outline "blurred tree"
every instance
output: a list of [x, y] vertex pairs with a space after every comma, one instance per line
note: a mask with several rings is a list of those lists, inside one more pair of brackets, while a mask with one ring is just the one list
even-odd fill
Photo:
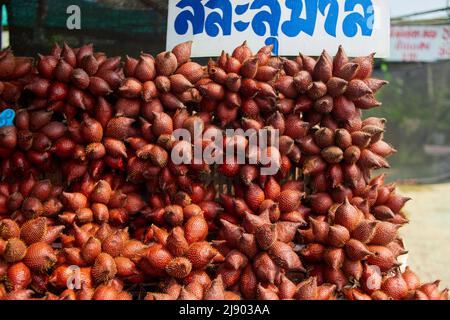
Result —
[[365, 112], [365, 116], [373, 116], [382, 117], [388, 120], [387, 125], [386, 140], [392, 143], [399, 152], [390, 159], [395, 177], [401, 177], [416, 178], [424, 176], [439, 176], [450, 169], [449, 155], [430, 154], [426, 152], [425, 145], [437, 145], [446, 148], [450, 146], [450, 86], [450, 61], [441, 61], [433, 63], [397, 63], [383, 64], [376, 76], [387, 80], [391, 83], [381, 90], [378, 96], [379, 100], [383, 102], [383, 107]]

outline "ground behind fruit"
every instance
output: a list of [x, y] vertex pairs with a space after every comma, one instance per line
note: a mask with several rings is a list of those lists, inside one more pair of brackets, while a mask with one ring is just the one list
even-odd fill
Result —
[[401, 185], [399, 192], [413, 199], [407, 203], [405, 210], [411, 222], [401, 229], [401, 234], [405, 240], [406, 246], [409, 251], [407, 264], [418, 273], [423, 281], [432, 281], [437, 278], [442, 280], [441, 287], [450, 287], [450, 183], [446, 184], [430, 185]]

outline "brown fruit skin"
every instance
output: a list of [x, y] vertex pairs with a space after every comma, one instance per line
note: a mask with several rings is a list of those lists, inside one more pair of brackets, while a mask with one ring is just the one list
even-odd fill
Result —
[[402, 275], [410, 291], [415, 290], [420, 287], [420, 280], [416, 274], [409, 269], [408, 265]]
[[224, 288], [230, 288], [236, 285], [239, 280], [241, 274], [241, 270], [239, 269], [236, 270], [232, 269], [227, 269], [225, 265], [221, 265], [217, 270], [217, 274], [221, 276], [223, 280], [223, 281]]
[[32, 270], [36, 272], [44, 272], [51, 268], [57, 261], [57, 257], [50, 245], [44, 242], [37, 242], [30, 245], [27, 250], [27, 253], [24, 258], [24, 263]]
[[11, 238], [18, 238], [20, 235], [20, 228], [16, 222], [10, 219], [3, 219], [0, 223], [0, 238], [2, 238], [5, 240], [7, 240]]
[[15, 290], [10, 292], [4, 296], [3, 300], [32, 300], [32, 296], [34, 292], [31, 290], [27, 290], [23, 289], [25, 290]]
[[278, 199], [280, 212], [290, 212], [294, 211], [300, 206], [301, 202], [300, 202], [303, 195], [301, 192], [293, 190], [285, 190], [280, 193]]
[[316, 277], [311, 277], [307, 279], [298, 284], [297, 289], [295, 296], [294, 296], [296, 300], [316, 300], [318, 296], [317, 279]]
[[168, 52], [163, 52], [159, 54], [158, 54], [155, 59], [155, 64], [156, 70], [159, 75], [168, 76], [169, 76], [175, 72], [177, 68], [178, 64], [177, 58], [174, 53]]
[[102, 249], [101, 247], [101, 243], [97, 238], [91, 237], [90, 237], [88, 241], [85, 243], [81, 249], [81, 254], [83, 258], [86, 262], [90, 264], [94, 262], [97, 256], [101, 253]]
[[184, 227], [186, 241], [190, 244], [201, 241], [205, 240], [208, 233], [208, 225], [205, 219], [202, 215], [198, 215], [191, 217], [186, 223]]
[[186, 41], [188, 42], [184, 42], [177, 45], [172, 49], [172, 53], [176, 56], [178, 64], [178, 66], [180, 66], [189, 61], [191, 54], [192, 45], [192, 41]]
[[408, 286], [401, 274], [399, 271], [395, 276], [385, 279], [381, 287], [382, 291], [386, 293], [389, 296], [397, 300], [400, 300], [406, 297], [408, 293]]
[[362, 215], [354, 206], [349, 203], [348, 198], [346, 198], [344, 203], [337, 208], [335, 214], [334, 219], [334, 223], [341, 225], [347, 228], [351, 232], [358, 226], [362, 219]]
[[212, 281], [210, 285], [205, 291], [204, 300], [224, 300], [225, 296], [224, 295], [224, 287], [222, 279], [223, 278], [219, 275], [217, 278]]
[[190, 261], [186, 258], [182, 257], [177, 257], [173, 259], [166, 265], [165, 269], [168, 274], [172, 277], [181, 279], [186, 277], [187, 276], [188, 276], [192, 269], [192, 265]]
[[329, 231], [327, 237], [327, 242], [331, 245], [335, 247], [343, 247], [350, 239], [350, 234], [348, 230], [344, 227], [339, 225], [333, 225], [335, 226], [330, 226]]
[[172, 256], [168, 251], [164, 249], [162, 245], [158, 244], [152, 244], [147, 250], [146, 257], [146, 261], [154, 268], [157, 274], [160, 274], [160, 272], [165, 270], [166, 265], [172, 260]]
[[10, 265], [7, 272], [6, 277], [7, 275], [7, 280], [10, 284], [13, 290], [17, 290], [26, 289], [30, 285], [32, 281], [31, 272], [29, 268], [22, 262], [17, 262], [17, 263]]
[[118, 296], [118, 293], [116, 289], [111, 286], [103, 285], [101, 285], [96, 289], [94, 293], [93, 292], [92, 300], [116, 300]]
[[141, 57], [134, 71], [134, 75], [139, 81], [143, 82], [150, 81], [154, 79], [156, 75], [155, 67], [153, 59], [148, 59], [143, 55], [141, 55]]
[[20, 235], [21, 239], [27, 244], [29, 245], [33, 243], [41, 241], [47, 233], [47, 219], [43, 217], [30, 220], [23, 224], [21, 228]]
[[354, 261], [364, 260], [367, 257], [371, 255], [371, 253], [363, 243], [357, 240], [353, 239], [350, 239], [346, 244], [345, 248], [348, 258]]
[[22, 205], [22, 211], [28, 218], [37, 217], [43, 214], [44, 210], [42, 203], [40, 200], [34, 197], [29, 197], [24, 200], [24, 201]]
[[277, 230], [275, 225], [273, 224], [264, 224], [264, 225], [257, 227], [255, 231], [255, 236], [259, 246], [261, 249], [266, 250], [272, 247], [274, 244], [277, 238]]
[[6, 243], [5, 249], [3, 253], [3, 258], [4, 258], [6, 262], [11, 263], [17, 262], [23, 259], [25, 256], [27, 252], [27, 248], [25, 243], [19, 239], [17, 238], [10, 238]]
[[256, 287], [258, 283], [258, 281], [255, 274], [252, 269], [252, 265], [247, 265], [247, 266], [243, 271], [241, 275], [240, 282], [240, 290], [242, 294], [245, 299], [254, 299], [255, 297], [256, 291]]
[[368, 246], [368, 248], [372, 253], [372, 255], [367, 258], [367, 262], [372, 265], [376, 265], [377, 266], [384, 272], [388, 271], [394, 267], [399, 265], [399, 264], [396, 260], [394, 255], [393, 254], [388, 248], [381, 246]]
[[117, 268], [114, 259], [109, 254], [105, 253], [100, 253], [96, 258], [94, 264], [92, 268], [91, 273], [93, 280], [97, 283], [101, 283], [106, 282], [113, 279], [117, 272]]
[[257, 277], [261, 282], [274, 283], [278, 269], [277, 265], [275, 263], [266, 252], [262, 252], [257, 256], [255, 258], [253, 264], [254, 271]]
[[298, 255], [292, 249], [289, 245], [279, 241], [276, 241], [269, 250], [269, 254], [272, 258], [280, 267], [288, 270], [303, 271], [305, 270]]
[[217, 254], [217, 251], [214, 250], [209, 243], [202, 241], [204, 242], [196, 242], [191, 244], [187, 252], [186, 256], [192, 264], [192, 269], [201, 269], [207, 266]]
[[363, 264], [359, 261], [352, 261], [348, 259], [346, 259], [343, 264], [342, 269], [345, 275], [350, 279], [354, 279], [359, 281], [361, 279], [363, 271]]
[[88, 201], [85, 195], [81, 193], [71, 193], [63, 192], [62, 197], [62, 199], [65, 204], [69, 210], [77, 211], [78, 210], [84, 208], [88, 207], [87, 206]]
[[375, 229], [374, 235], [370, 242], [370, 244], [376, 245], [380, 245], [384, 246], [395, 240], [395, 239], [398, 235], [398, 230], [399, 226], [388, 222], [382, 222], [382, 221], [377, 223], [377, 225]]
[[188, 251], [189, 245], [186, 240], [184, 236], [184, 232], [182, 228], [181, 227], [177, 227], [173, 229], [172, 230], [167, 238], [166, 246], [169, 251], [175, 256], [183, 256]]
[[102, 251], [109, 254], [109, 255], [113, 257], [113, 258], [118, 256], [122, 253], [124, 245], [124, 241], [122, 236], [117, 232], [115, 232], [104, 239], [102, 243]]
[[353, 230], [352, 235], [353, 238], [362, 242], [363, 243], [369, 243], [373, 238], [375, 234], [375, 230], [378, 223], [374, 221], [364, 220]]
[[245, 196], [246, 196], [246, 201], [248, 205], [253, 211], [258, 211], [259, 207], [261, 204], [265, 199], [264, 191], [257, 185], [253, 183], [248, 187], [248, 189]]
[[193, 62], [187, 62], [182, 65], [176, 70], [176, 73], [184, 75], [191, 83], [196, 83], [204, 76], [204, 72], [202, 66], [197, 63]]

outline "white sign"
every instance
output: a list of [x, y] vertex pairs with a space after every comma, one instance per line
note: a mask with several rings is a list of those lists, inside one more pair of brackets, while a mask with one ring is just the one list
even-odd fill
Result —
[[390, 21], [388, 0], [224, 0], [169, 0], [169, 6], [167, 36], [167, 50], [184, 41], [193, 40], [193, 49], [192, 53], [194, 57], [217, 56], [224, 50], [230, 52], [244, 41], [255, 51], [267, 44], [274, 44], [274, 53], [286, 56], [294, 56], [301, 52], [308, 55], [319, 56], [324, 48], [331, 53], [336, 52], [339, 45], [343, 45], [349, 56], [358, 56], [376, 52], [378, 57], [387, 57], [389, 53], [389, 33]]
[[434, 26], [391, 26], [391, 54], [389, 60], [392, 61], [413, 61], [430, 62], [440, 60], [450, 59], [450, 25], [438, 25]]

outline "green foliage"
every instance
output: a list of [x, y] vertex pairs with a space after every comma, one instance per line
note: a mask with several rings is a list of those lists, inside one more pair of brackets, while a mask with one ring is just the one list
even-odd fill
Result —
[[414, 177], [432, 175], [441, 169], [429, 164], [442, 161], [442, 157], [429, 155], [424, 152], [424, 144], [439, 145], [450, 145], [450, 61], [445, 61], [429, 64], [410, 63], [412, 64], [381, 63], [381, 71], [374, 76], [390, 81], [389, 85], [380, 90], [376, 98], [383, 103], [382, 107], [365, 112], [365, 116], [374, 116], [388, 119], [385, 139], [393, 145], [399, 152], [389, 160], [391, 164], [396, 170], [398, 176], [410, 176]]

